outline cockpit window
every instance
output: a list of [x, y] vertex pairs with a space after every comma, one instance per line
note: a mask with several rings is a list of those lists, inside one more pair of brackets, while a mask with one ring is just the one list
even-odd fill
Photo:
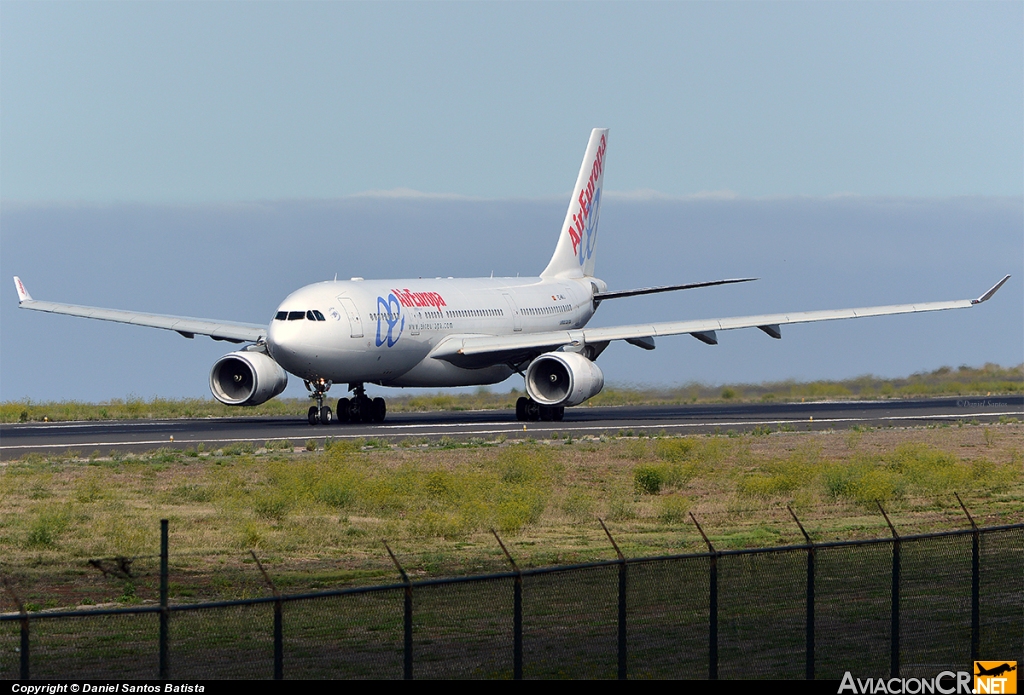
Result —
[[288, 313], [287, 320], [291, 321], [304, 319], [306, 317], [306, 313], [303, 311], [292, 311]]
[[316, 318], [317, 321], [326, 321], [325, 316], [318, 310], [313, 310], [312, 312]]
[[278, 311], [275, 317], [275, 320], [287, 320], [288, 312], [282, 311]]
[[312, 310], [308, 310], [306, 313], [306, 318], [311, 321], [315, 321], [317, 320]]

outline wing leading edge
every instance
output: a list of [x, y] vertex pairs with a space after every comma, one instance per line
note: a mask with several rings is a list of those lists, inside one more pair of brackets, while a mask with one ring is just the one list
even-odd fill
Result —
[[781, 338], [780, 325], [967, 308], [988, 300], [1011, 276], [1007, 275], [977, 299], [881, 306], [847, 309], [795, 312], [715, 319], [651, 323], [609, 327], [547, 332], [512, 336], [454, 336], [440, 343], [431, 356], [461, 366], [482, 366], [488, 363], [517, 362], [557, 348], [600, 344], [615, 340], [638, 341], [653, 347], [653, 337], [690, 334], [702, 341], [711, 344], [717, 343], [716, 331], [758, 327], [773, 338]]
[[187, 338], [192, 338], [196, 335], [205, 335], [214, 339], [238, 343], [265, 340], [267, 333], [267, 327], [261, 325], [156, 314], [67, 304], [34, 300], [28, 293], [19, 277], [14, 278], [19, 298], [19, 308], [163, 329], [173, 330]]

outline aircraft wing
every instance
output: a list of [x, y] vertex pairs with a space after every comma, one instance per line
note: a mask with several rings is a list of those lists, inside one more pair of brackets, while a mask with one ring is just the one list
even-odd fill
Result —
[[18, 292], [20, 308], [157, 328], [173, 330], [187, 338], [192, 338], [196, 335], [205, 335], [215, 339], [234, 343], [255, 342], [266, 338], [268, 326], [262, 325], [221, 321], [83, 306], [35, 300], [28, 293], [19, 277], [15, 277], [14, 281]]
[[439, 344], [432, 353], [433, 357], [461, 366], [476, 367], [499, 363], [517, 363], [543, 353], [567, 346], [601, 345], [613, 340], [624, 340], [646, 349], [654, 349], [654, 336], [689, 334], [708, 344], [717, 344], [717, 331], [757, 327], [774, 338], [781, 338], [780, 325], [965, 308], [987, 301], [1009, 278], [1008, 274], [984, 294], [975, 299], [830, 310], [809, 311], [726, 318], [652, 323], [599, 328], [588, 328], [507, 336], [453, 336]]

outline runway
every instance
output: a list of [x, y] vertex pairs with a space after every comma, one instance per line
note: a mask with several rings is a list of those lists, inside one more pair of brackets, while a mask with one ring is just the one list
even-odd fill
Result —
[[237, 443], [288, 440], [301, 447], [308, 439], [383, 438], [387, 440], [457, 438], [547, 438], [556, 433], [578, 437], [641, 432], [670, 434], [748, 432], [756, 428], [799, 431], [849, 428], [854, 426], [899, 427], [964, 422], [992, 423], [1002, 418], [1024, 419], [1024, 396], [966, 397], [871, 401], [830, 401], [799, 403], [707, 404], [656, 406], [589, 407], [566, 409], [564, 422], [517, 422], [512, 410], [411, 413], [392, 413], [384, 424], [310, 426], [300, 417], [227, 418], [6, 424], [0, 427], [0, 460], [16, 459], [28, 453], [64, 453], [70, 451], [85, 455], [98, 450], [103, 456], [114, 450], [139, 452], [163, 447], [186, 448], [202, 443], [209, 450]]

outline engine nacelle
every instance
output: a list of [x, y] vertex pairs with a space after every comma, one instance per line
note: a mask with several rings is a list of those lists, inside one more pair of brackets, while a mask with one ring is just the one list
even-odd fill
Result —
[[525, 376], [526, 388], [530, 397], [539, 404], [547, 406], [575, 406], [598, 394], [604, 386], [603, 372], [596, 364], [579, 354], [567, 352], [551, 352], [539, 356], [529, 365]]
[[219, 401], [228, 405], [256, 406], [263, 403], [281, 393], [287, 385], [287, 373], [272, 358], [261, 352], [236, 351], [220, 358], [214, 365], [210, 374], [210, 386], [213, 396]]

